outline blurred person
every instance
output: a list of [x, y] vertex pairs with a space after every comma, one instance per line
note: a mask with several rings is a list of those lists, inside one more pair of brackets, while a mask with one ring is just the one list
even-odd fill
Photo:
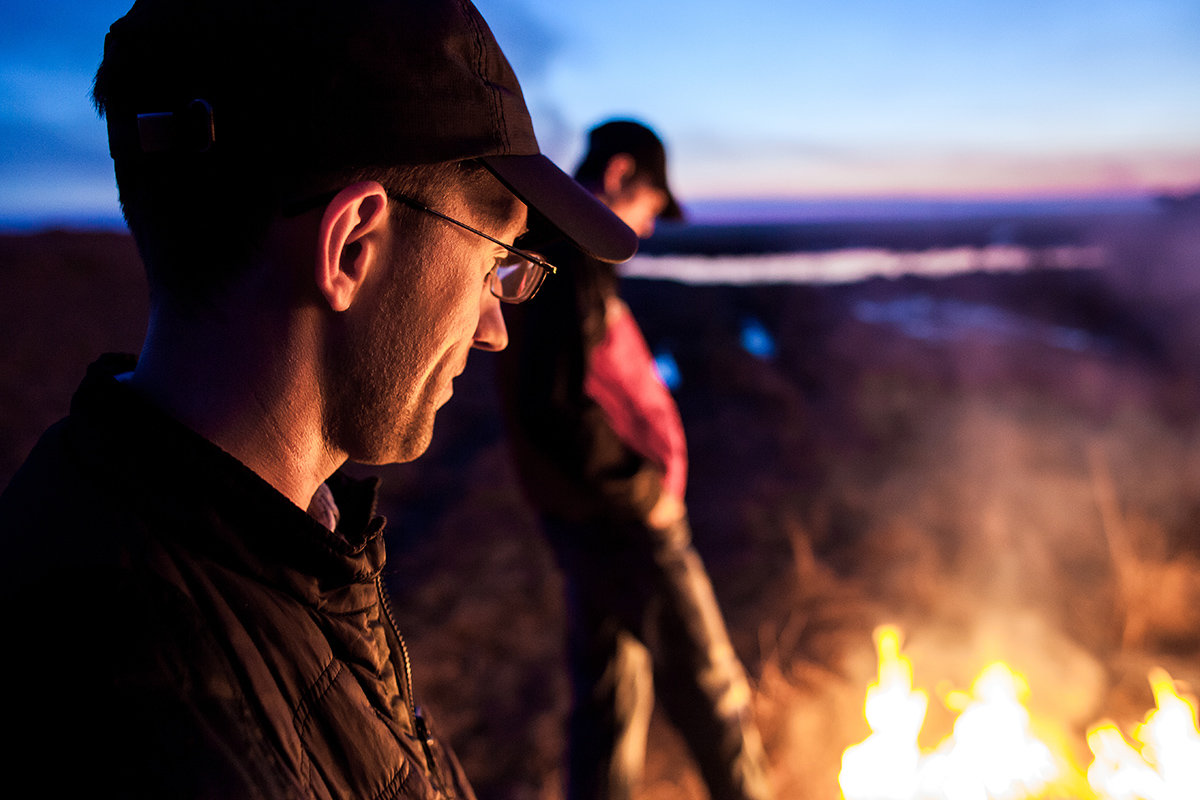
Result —
[[380, 465], [419, 457], [471, 349], [501, 350], [508, 339], [499, 303], [527, 301], [553, 266], [513, 245], [529, 225], [546, 225], [596, 259], [619, 261], [633, 255], [637, 237], [606, 208], [540, 153], [517, 80], [482, 18], [467, 0], [140, 0], [109, 29], [93, 96], [107, 123], [122, 208], [143, 259], [151, 295], [150, 321], [141, 357], [108, 355], [93, 364], [73, 400], [69, 416], [46, 432], [0, 498], [5, 654], [1, 716], [11, 736], [3, 749], [8, 782], [34, 796], [217, 798], [471, 798], [473, 793], [453, 755], [432, 735], [416, 701], [408, 654], [384, 592], [384, 519], [375, 513], [375, 480], [357, 481], [337, 471], [349, 459]]
[[[560, 277], [533, 303], [507, 314], [512, 346], [501, 356], [501, 390], [516, 469], [564, 574], [568, 620], [567, 647], [572, 686], [567, 785], [568, 800], [631, 798], [642, 774], [648, 728], [655, 694], [687, 743], [715, 800], [770, 797], [761, 740], [751, 714], [749, 684], [733, 649], [704, 566], [693, 547], [684, 501], [687, 464], [685, 434], [675, 402], [660, 378], [638, 324], [619, 295], [615, 267], [558, 244], [543, 251], [564, 265]], [[657, 134], [638, 121], [614, 119], [591, 130], [588, 151], [574, 175], [642, 238], [651, 236], [658, 218], [681, 219], [681, 210], [668, 186], [665, 149]]]

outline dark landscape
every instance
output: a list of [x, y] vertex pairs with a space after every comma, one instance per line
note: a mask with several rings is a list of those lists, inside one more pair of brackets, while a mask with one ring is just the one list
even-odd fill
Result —
[[[1002, 658], [1029, 678], [1032, 708], [1077, 733], [1106, 715], [1127, 729], [1154, 705], [1145, 674], [1155, 664], [1200, 690], [1200, 214], [1184, 205], [1132, 220], [1109, 220], [1078, 230], [1079, 238], [1105, 247], [1105, 268], [867, 280], [835, 285], [702, 286], [628, 279], [622, 288], [653, 349], [672, 353], [682, 380], [676, 393], [689, 439], [691, 469], [688, 502], [697, 541], [755, 691], [755, 703], [780, 799], [836, 800], [840, 752], [867, 734], [861, 699], [876, 666], [870, 631], [883, 621], [902, 627], [920, 684], [966, 686], [988, 659]], [[389, 518], [389, 586], [414, 658], [418, 693], [456, 747], [483, 800], [558, 798], [566, 700], [559, 576], [512, 475], [495, 401], [491, 358], [476, 353], [440, 415], [431, 450], [414, 464], [352, 470], [384, 477], [383, 513]], [[146, 313], [144, 281], [131, 240], [118, 234], [52, 232], [0, 237], [0, 264], [7, 286], [0, 313], [0, 485], [5, 484], [41, 431], [63, 414], [86, 365], [101, 351], [139, 349]], [[681, 744], [664, 719], [654, 717], [645, 800], [705, 797]], [[748, 324], [768, 332], [774, 351], [756, 355], [742, 345]]]

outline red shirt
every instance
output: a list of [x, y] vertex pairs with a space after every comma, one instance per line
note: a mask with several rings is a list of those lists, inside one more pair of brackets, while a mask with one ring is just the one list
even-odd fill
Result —
[[687, 476], [687, 453], [683, 426], [676, 404], [656, 369], [653, 358], [637, 323], [625, 304], [618, 301], [608, 304], [605, 339], [591, 353], [583, 389], [603, 410], [614, 431], [629, 446], [665, 469], [664, 491], [683, 499]]

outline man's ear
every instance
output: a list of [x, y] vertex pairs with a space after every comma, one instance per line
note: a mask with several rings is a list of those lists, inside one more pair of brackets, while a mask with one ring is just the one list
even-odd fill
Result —
[[604, 170], [603, 177], [603, 190], [606, 197], [611, 199], [619, 196], [626, 190], [636, 174], [637, 166], [633, 157], [626, 153], [619, 153], [610, 158]]
[[350, 307], [369, 274], [385, 254], [385, 241], [383, 234], [388, 218], [388, 196], [382, 185], [374, 181], [360, 181], [341, 190], [325, 208], [318, 231], [315, 278], [318, 290], [335, 312], [345, 311]]

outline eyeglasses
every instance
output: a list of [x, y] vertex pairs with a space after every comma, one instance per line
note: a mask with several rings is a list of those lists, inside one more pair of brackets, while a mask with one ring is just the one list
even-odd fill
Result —
[[502, 302], [513, 304], [522, 303], [534, 297], [548, 274], [553, 274], [558, 270], [539, 254], [511, 246], [467, 224], [448, 216], [406, 196], [389, 192], [389, 197], [420, 211], [430, 214], [479, 236], [505, 249], [509, 255], [499, 261], [491, 275], [490, 292]]
[[[479, 236], [505, 249], [508, 255], [499, 261], [491, 274], [489, 290], [502, 302], [513, 304], [522, 303], [533, 298], [548, 275], [556, 273], [557, 269], [537, 253], [511, 246], [473, 227], [428, 207], [416, 200], [401, 194], [389, 192], [389, 197], [414, 209], [430, 214]], [[338, 192], [333, 191], [283, 204], [281, 211], [284, 217], [294, 217], [328, 204]]]

